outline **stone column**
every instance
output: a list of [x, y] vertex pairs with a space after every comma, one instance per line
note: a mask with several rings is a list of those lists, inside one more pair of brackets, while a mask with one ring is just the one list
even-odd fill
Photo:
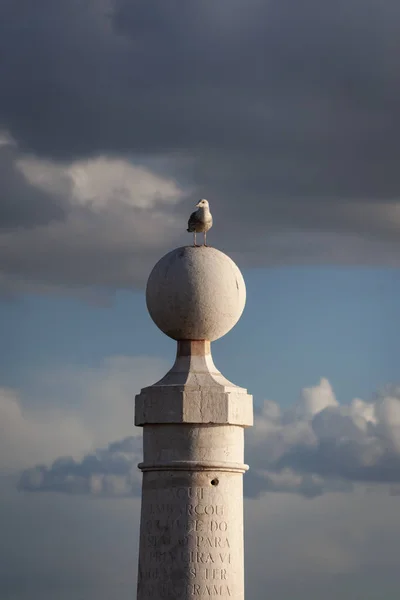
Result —
[[243, 496], [242, 477], [247, 468], [244, 464], [244, 427], [252, 425], [252, 398], [246, 390], [231, 383], [216, 369], [211, 356], [210, 343], [232, 328], [240, 317], [245, 304], [245, 285], [239, 269], [225, 254], [209, 247], [184, 247], [173, 251], [158, 262], [150, 276], [146, 294], [149, 311], [156, 324], [168, 335], [178, 341], [175, 364], [161, 381], [142, 390], [136, 398], [135, 424], [143, 427], [144, 460], [139, 466], [143, 473], [138, 580], [138, 600], [187, 600], [205, 595], [240, 600], [244, 598], [243, 527]]

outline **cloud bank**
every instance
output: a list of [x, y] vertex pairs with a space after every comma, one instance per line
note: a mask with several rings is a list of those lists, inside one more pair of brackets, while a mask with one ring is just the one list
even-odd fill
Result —
[[109, 444], [107, 448], [98, 450], [85, 456], [82, 461], [76, 461], [70, 457], [61, 458], [52, 463], [50, 468], [40, 466], [23, 471], [18, 486], [20, 490], [31, 491], [53, 491], [76, 494], [89, 494], [105, 496], [127, 496], [140, 494], [141, 486], [141, 479], [137, 467], [141, 454], [141, 437], [128, 437], [123, 440]]
[[[391, 493], [395, 493], [400, 483], [400, 388], [388, 387], [371, 403], [356, 398], [348, 405], [339, 405], [328, 379], [322, 379], [318, 385], [303, 389], [297, 402], [283, 412], [276, 403], [266, 401], [262, 409], [256, 416], [254, 428], [247, 431], [246, 458], [251, 468], [245, 479], [245, 495], [253, 498], [264, 492], [298, 493], [310, 498], [329, 492], [350, 491], [354, 483], [389, 484]], [[138, 437], [129, 437], [89, 454], [80, 462], [68, 458], [56, 460], [51, 466], [39, 466], [23, 471], [19, 484], [20, 489], [31, 491], [62, 491], [70, 493], [90, 493], [96, 495], [125, 495], [140, 493], [137, 465], [141, 458], [141, 441]]]
[[303, 389], [298, 402], [283, 412], [276, 403], [266, 401], [256, 419], [254, 430], [249, 434], [247, 442], [248, 460], [253, 467], [251, 472], [252, 486], [257, 494], [265, 490], [296, 492], [311, 496], [318, 495], [326, 491], [336, 491], [348, 489], [356, 482], [363, 482], [395, 484], [400, 482], [400, 455], [399, 451], [400, 433], [399, 425], [400, 409], [400, 391], [395, 387], [384, 390], [375, 401], [369, 403], [357, 398], [348, 405], [339, 405], [328, 379], [322, 379], [318, 385]]
[[[3, 250], [0, 260], [0, 285], [3, 293], [30, 291], [52, 291], [83, 290], [95, 287], [106, 290], [143, 285], [152, 261], [156, 260], [167, 246], [174, 245], [179, 228], [183, 229], [183, 222], [175, 213], [175, 207], [186, 194], [172, 177], [158, 174], [146, 166], [134, 163], [126, 159], [101, 156], [86, 160], [57, 163], [22, 154], [12, 144], [0, 146], [0, 168], [5, 175], [2, 185], [6, 187], [6, 203], [1, 210], [5, 213], [0, 221], [0, 243]], [[140, 253], [145, 256], [146, 260], [138, 260]]]
[[245, 266], [318, 263], [400, 265], [400, 199], [400, 137], [398, 69], [399, 7], [391, 0], [379, 6], [370, 0], [344, 0], [323, 6], [316, 0], [294, 6], [292, 2], [196, 2], [187, 2], [184, 9], [174, 1], [91, 0], [63, 2], [56, 6], [48, 0], [39, 0], [31, 5], [22, 0], [1, 3], [0, 74], [4, 89], [0, 99], [0, 196], [1, 288], [7, 294], [30, 290], [44, 292], [98, 288], [142, 287], [151, 265], [169, 247], [190, 242], [184, 224], [199, 196], [211, 199], [215, 223], [209, 242], [232, 254]]

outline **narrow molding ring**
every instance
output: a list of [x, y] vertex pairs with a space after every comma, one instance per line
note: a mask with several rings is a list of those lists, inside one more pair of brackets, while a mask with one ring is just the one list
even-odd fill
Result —
[[240, 463], [234, 463], [224, 462], [224, 463], [209, 461], [169, 461], [171, 462], [159, 463], [139, 463], [138, 468], [144, 472], [147, 471], [216, 471], [223, 472], [244, 473], [249, 469], [248, 465]]

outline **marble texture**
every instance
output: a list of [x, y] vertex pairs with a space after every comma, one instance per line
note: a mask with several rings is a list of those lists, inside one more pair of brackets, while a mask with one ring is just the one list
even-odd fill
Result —
[[176, 360], [170, 371], [158, 382], [148, 387], [142, 389], [140, 394], [136, 398], [135, 425], [140, 426], [157, 423], [200, 423], [231, 424], [245, 426], [253, 426], [252, 396], [248, 394], [246, 389], [237, 386], [226, 379], [215, 366], [211, 354], [210, 343], [205, 341], [183, 341], [178, 343]]
[[215, 597], [222, 600], [244, 600], [243, 497], [243, 475], [248, 467], [244, 463], [244, 428], [253, 424], [252, 396], [244, 389], [227, 380], [216, 367], [212, 359], [210, 341], [224, 335], [239, 319], [245, 305], [245, 286], [239, 270], [229, 257], [214, 249], [206, 247], [184, 247], [167, 254], [152, 271], [147, 288], [147, 304], [152, 318], [164, 333], [178, 340], [175, 364], [161, 380], [141, 390], [135, 400], [135, 424], [143, 427], [143, 461], [139, 466], [143, 473], [137, 600], [190, 600]]
[[167, 335], [176, 340], [204, 340], [213, 341], [223, 336], [237, 323], [244, 309], [246, 298], [246, 287], [241, 273], [236, 264], [225, 254], [215, 248], [204, 246], [185, 246], [171, 251], [156, 264], [149, 277], [146, 290], [146, 304], [151, 317], [157, 326]]

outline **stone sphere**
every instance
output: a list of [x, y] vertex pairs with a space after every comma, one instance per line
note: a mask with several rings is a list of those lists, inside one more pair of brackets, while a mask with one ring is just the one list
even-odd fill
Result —
[[244, 309], [246, 298], [246, 290], [243, 277], [237, 265], [224, 253], [214, 248], [203, 246], [185, 246], [173, 250], [160, 259], [153, 269], [149, 277], [146, 290], [146, 304], [151, 317], [157, 326], [168, 336], [176, 340], [204, 340], [213, 341], [223, 336], [237, 323]]

